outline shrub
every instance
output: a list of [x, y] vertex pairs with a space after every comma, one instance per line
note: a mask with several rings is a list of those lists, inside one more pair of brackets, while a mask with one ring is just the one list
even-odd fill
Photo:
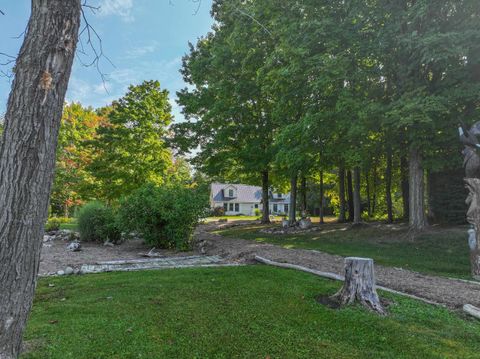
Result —
[[220, 217], [225, 215], [225, 209], [222, 207], [215, 207], [212, 212], [212, 216], [216, 217]]
[[255, 213], [254, 211], [256, 217], [260, 217], [262, 213], [260, 210], [261, 209], [255, 209]]
[[78, 213], [78, 229], [80, 233], [80, 239], [83, 241], [109, 241], [115, 243], [121, 240], [121, 233], [117, 226], [116, 217], [113, 209], [99, 202], [90, 202], [83, 206]]
[[45, 231], [47, 232], [54, 231], [58, 231], [60, 228], [61, 223], [62, 223], [59, 218], [53, 217], [52, 217], [48, 219], [46, 224], [45, 227]]
[[161, 248], [175, 248], [179, 250], [188, 250], [191, 246], [191, 241], [194, 229], [200, 219], [205, 216], [208, 204], [208, 192], [176, 185], [165, 187], [158, 187], [150, 184], [142, 187], [121, 202], [118, 219], [124, 232], [137, 232], [142, 236], [146, 243]]

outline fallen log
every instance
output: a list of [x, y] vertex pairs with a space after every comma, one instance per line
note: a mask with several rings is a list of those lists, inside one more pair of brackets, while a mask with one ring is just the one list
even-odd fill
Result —
[[478, 319], [480, 319], [480, 308], [478, 308], [470, 304], [465, 304], [463, 307], [463, 311], [472, 316]]

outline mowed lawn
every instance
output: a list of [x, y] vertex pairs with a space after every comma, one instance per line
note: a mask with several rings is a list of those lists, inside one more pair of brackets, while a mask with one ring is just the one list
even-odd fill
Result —
[[449, 227], [432, 227], [424, 233], [419, 235], [413, 241], [409, 238], [407, 228], [403, 225], [395, 225], [373, 224], [357, 229], [351, 229], [348, 225], [342, 224], [330, 223], [325, 224], [322, 231], [303, 234], [290, 235], [266, 234], [258, 232], [265, 226], [259, 225], [244, 226], [218, 231], [217, 233], [228, 236], [270, 243], [290, 248], [313, 249], [344, 256], [355, 256], [370, 257], [380, 264], [408, 269], [420, 272], [451, 277], [470, 278], [470, 272], [469, 251], [467, 241], [467, 226]]
[[461, 314], [415, 301], [381, 293], [392, 301], [389, 317], [381, 317], [359, 307], [351, 307], [340, 310], [330, 309], [316, 302], [315, 297], [320, 294], [333, 294], [341, 284], [296, 271], [257, 265], [241, 267], [190, 269], [103, 274], [42, 279], [39, 284], [25, 339], [28, 350], [22, 358], [241, 358], [478, 358], [480, 351], [480, 323]]

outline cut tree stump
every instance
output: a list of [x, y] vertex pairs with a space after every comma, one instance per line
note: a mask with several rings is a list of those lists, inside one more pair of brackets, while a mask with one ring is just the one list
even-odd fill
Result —
[[381, 315], [387, 315], [386, 311], [380, 302], [375, 286], [374, 265], [373, 259], [368, 258], [348, 257], [345, 260], [345, 279], [343, 287], [331, 298], [339, 302], [340, 306], [346, 306], [358, 302], [369, 309], [374, 311]]

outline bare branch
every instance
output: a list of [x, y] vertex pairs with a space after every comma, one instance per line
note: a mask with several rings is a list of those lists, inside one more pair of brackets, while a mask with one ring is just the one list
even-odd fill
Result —
[[5, 13], [1, 10], [0, 9], [0, 14], [5, 15]]
[[272, 37], [273, 37], [273, 34], [261, 23], [251, 15], [242, 10], [238, 9], [240, 8], [235, 8], [234, 11], [236, 11], [245, 16], [249, 18], [257, 24], [267, 33]]
[[[85, 0], [82, 5], [81, 13], [84, 24], [84, 26], [79, 33], [79, 48], [77, 49], [78, 53], [76, 56], [82, 66], [88, 67], [92, 66], [95, 67], [101, 78], [104, 89], [108, 93], [106, 85], [107, 77], [100, 67], [100, 60], [105, 59], [112, 67], [116, 68], [111, 60], [104, 53], [102, 40], [96, 30], [92, 27], [87, 18], [84, 11], [84, 8], [89, 9], [94, 14], [101, 8], [86, 4], [88, 0]], [[85, 63], [78, 54], [85, 56], [88, 56], [82, 40], [82, 36], [86, 36], [86, 45], [93, 54], [93, 58], [91, 62]]]
[[190, 0], [194, 3], [197, 3], [198, 4], [197, 7], [194, 12], [193, 15], [197, 15], [200, 9], [202, 2], [202, 0]]

